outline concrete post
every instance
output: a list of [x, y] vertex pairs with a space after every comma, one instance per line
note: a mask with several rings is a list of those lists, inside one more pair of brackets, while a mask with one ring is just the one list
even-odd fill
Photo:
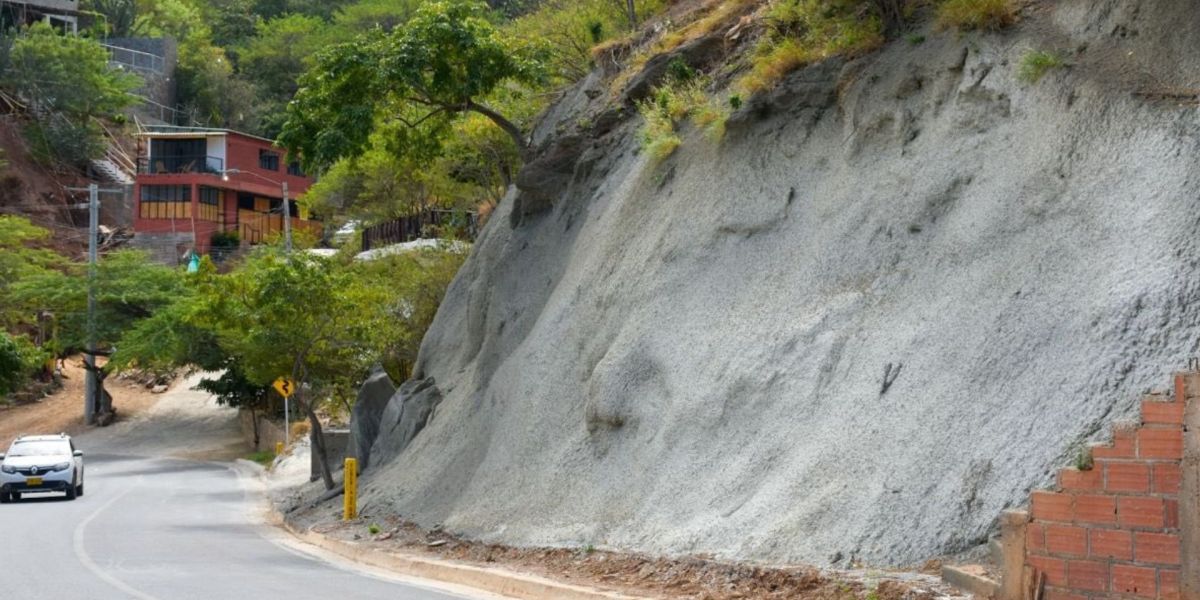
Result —
[[1184, 446], [1181, 467], [1181, 486], [1179, 498], [1179, 513], [1181, 533], [1181, 558], [1180, 591], [1182, 600], [1200, 600], [1200, 401], [1200, 373], [1190, 372], [1175, 375], [1176, 402], [1185, 402], [1184, 417]]
[[1025, 575], [1026, 535], [1026, 528], [1029, 521], [1029, 513], [1023, 510], [1004, 510], [1000, 516], [1001, 534], [1001, 544], [1003, 559], [1000, 593], [1000, 600], [1023, 600]]

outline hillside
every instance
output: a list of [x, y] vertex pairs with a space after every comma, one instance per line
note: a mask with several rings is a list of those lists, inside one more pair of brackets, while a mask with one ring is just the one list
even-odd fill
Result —
[[[416, 382], [404, 387], [405, 424], [377, 440], [362, 502], [481, 540], [521, 545], [582, 546], [812, 563], [908, 564], [981, 544], [1003, 508], [1020, 504], [1106, 424], [1132, 413], [1137, 396], [1194, 355], [1200, 330], [1196, 212], [1198, 201], [1196, 83], [1200, 75], [1200, 27], [1187, 4], [1165, 0], [1067, 0], [1028, 5], [1018, 26], [996, 33], [960, 34], [931, 26], [853, 61], [833, 59], [799, 71], [735, 111], [719, 145], [685, 127], [683, 145], [661, 164], [639, 149], [636, 110], [609, 111], [608, 76], [596, 72], [565, 95], [538, 127], [543, 152], [497, 209], [449, 292], [422, 346]], [[1023, 55], [1051, 48], [1070, 58], [1035, 84], [1017, 78]]]

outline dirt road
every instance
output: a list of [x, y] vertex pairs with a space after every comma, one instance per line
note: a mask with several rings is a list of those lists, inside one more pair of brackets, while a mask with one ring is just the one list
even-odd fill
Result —
[[[73, 356], [65, 361], [63, 388], [54, 394], [34, 403], [0, 409], [0, 452], [7, 448], [15, 437], [22, 434], [40, 434], [65, 432], [74, 436], [86, 430], [82, 418], [85, 377], [81, 356]], [[131, 381], [112, 378], [105, 385], [111, 395], [120, 420], [127, 420], [140, 414], [156, 404], [160, 396]]]

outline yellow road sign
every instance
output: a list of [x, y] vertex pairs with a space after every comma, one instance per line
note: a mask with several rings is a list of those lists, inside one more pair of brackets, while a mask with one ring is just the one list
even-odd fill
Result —
[[279, 392], [279, 394], [285, 398], [291, 397], [295, 391], [295, 382], [289, 378], [284, 377], [280, 377], [274, 381], [273, 386], [275, 390]]

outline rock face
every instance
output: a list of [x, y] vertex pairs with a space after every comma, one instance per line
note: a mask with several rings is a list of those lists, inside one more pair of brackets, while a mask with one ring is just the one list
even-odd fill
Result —
[[[550, 209], [514, 221], [512, 196], [500, 206], [450, 290], [422, 347], [418, 382], [407, 382], [389, 404], [372, 455], [369, 502], [479, 539], [519, 544], [610, 546], [645, 551], [822, 563], [841, 557], [879, 564], [911, 563], [981, 543], [1003, 508], [1019, 504], [1104, 423], [1131, 414], [1138, 396], [1196, 353], [1200, 329], [1200, 124], [1195, 107], [1156, 99], [1155, 88], [1185, 88], [1200, 79], [1200, 26], [1189, 3], [1170, 0], [1067, 0], [1043, 6], [1019, 28], [999, 35], [928, 31], [923, 45], [897, 41], [868, 58], [796, 72], [770, 98], [746, 103], [719, 146], [695, 134], [666, 162], [654, 164], [636, 150], [636, 122], [625, 121], [588, 149], [594, 154]], [[1022, 54], [1031, 48], [1067, 51], [1071, 66], [1024, 85], [1015, 76]]]
[[385, 464], [400, 454], [426, 425], [442, 397], [440, 390], [436, 387], [435, 380], [432, 377], [420, 380], [414, 379], [403, 384], [390, 398], [380, 417], [379, 434], [370, 450], [370, 456], [379, 464]]
[[370, 450], [378, 435], [383, 414], [396, 390], [394, 385], [387, 373], [381, 368], [376, 368], [360, 388], [351, 415], [351, 425], [347, 447], [347, 455], [357, 459], [360, 471], [367, 469], [370, 464]]

